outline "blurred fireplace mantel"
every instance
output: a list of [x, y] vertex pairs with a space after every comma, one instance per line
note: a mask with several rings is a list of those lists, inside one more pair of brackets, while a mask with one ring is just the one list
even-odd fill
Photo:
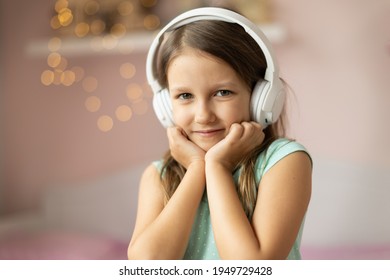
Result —
[[[115, 55], [127, 55], [132, 53], [139, 54], [146, 53], [148, 48], [157, 32], [143, 32], [132, 32], [118, 39], [114, 38], [110, 35], [102, 36], [91, 36], [82, 38], [72, 37], [67, 37], [61, 38], [61, 46], [58, 52], [67, 56], [82, 56]], [[282, 25], [275, 23], [258, 25], [272, 43], [277, 44], [282, 43], [286, 37], [286, 31]], [[47, 56], [50, 52], [48, 45], [49, 41], [49, 37], [42, 39], [37, 39], [32, 41], [25, 47], [26, 54], [32, 57], [36, 57]]]

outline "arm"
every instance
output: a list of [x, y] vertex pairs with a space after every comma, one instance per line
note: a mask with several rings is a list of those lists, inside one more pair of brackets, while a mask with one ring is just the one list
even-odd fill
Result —
[[[233, 158], [229, 153], [234, 153], [244, 146], [247, 140], [246, 133], [244, 128], [242, 133], [226, 137], [227, 141], [218, 147], [219, 151], [213, 150], [210, 155], [206, 155], [206, 172], [208, 196], [212, 223], [217, 245], [221, 258], [226, 259], [285, 259], [289, 252], [296, 238], [310, 199], [311, 189], [311, 162], [306, 153], [298, 152], [288, 155], [277, 163], [264, 175], [259, 187], [258, 198], [251, 223], [247, 218], [243, 210], [234, 185], [231, 167], [226, 163], [226, 159]], [[222, 145], [229, 146], [229, 149], [223, 150]]]
[[[145, 171], [141, 179], [140, 186], [138, 207], [136, 223], [133, 235], [128, 248], [128, 259], [179, 259], [183, 257], [187, 245], [198, 206], [205, 189], [204, 160], [199, 160], [200, 157], [194, 156], [191, 158], [186, 154], [182, 155], [187, 161], [187, 171], [182, 181], [168, 203], [164, 207], [162, 188], [158, 172], [154, 166], [149, 166]], [[189, 151], [185, 148], [186, 142], [182, 143], [185, 139], [179, 138], [176, 130], [169, 133], [171, 148], [179, 158], [177, 146], [179, 146], [181, 151]], [[196, 151], [191, 154], [201, 156], [200, 151]]]
[[251, 223], [246, 217], [236, 192], [231, 174], [217, 164], [207, 165], [206, 174], [209, 174], [208, 169], [213, 168], [213, 176], [207, 175], [208, 194], [212, 223], [219, 252], [222, 258], [235, 259], [285, 259], [290, 251], [298, 233], [310, 199], [311, 189], [311, 161], [304, 152], [297, 152], [287, 156], [270, 169], [263, 178], [260, 185], [255, 209]]
[[174, 194], [165, 207], [163, 204], [163, 195], [161, 189], [158, 172], [153, 165], [148, 167], [142, 178], [140, 186], [139, 202], [136, 225], [128, 250], [128, 259], [180, 259], [184, 255], [190, 234], [194, 218], [201, 198], [203, 193], [204, 183], [200, 175], [204, 172], [204, 166], [199, 162], [190, 166], [183, 180]]

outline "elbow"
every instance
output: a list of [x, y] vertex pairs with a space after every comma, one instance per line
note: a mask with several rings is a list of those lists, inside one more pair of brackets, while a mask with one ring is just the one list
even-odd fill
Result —
[[154, 260], [158, 259], [156, 255], [148, 253], [147, 250], [138, 250], [132, 246], [130, 245], [128, 248], [127, 252], [127, 256], [128, 260]]
[[132, 250], [128, 250], [127, 252], [127, 256], [128, 260], [157, 260], [159, 259], [157, 255], [145, 253], [141, 253], [133, 252]]
[[146, 248], [133, 248], [135, 247], [130, 245], [128, 248], [127, 252], [127, 256], [128, 260], [159, 260], [170, 259], [172, 258], [167, 258], [167, 256], [163, 256], [159, 251], [153, 250], [149, 250]]
[[251, 249], [247, 248], [246, 250], [237, 250], [226, 252], [219, 252], [220, 256], [222, 260], [226, 259], [227, 260], [238, 260], [236, 259], [243, 260], [282, 260], [287, 259], [288, 255], [288, 251], [287, 253], [283, 251], [280, 250], [261, 248], [256, 249], [252, 248]]
[[146, 251], [144, 250], [137, 250], [137, 248], [131, 244], [130, 244], [127, 250], [127, 256], [128, 260], [148, 260], [152, 259], [151, 256], [147, 257], [148, 256], [145, 256]]
[[128, 260], [136, 260], [136, 256], [135, 256], [131, 247], [131, 245], [129, 245], [127, 251], [127, 256]]

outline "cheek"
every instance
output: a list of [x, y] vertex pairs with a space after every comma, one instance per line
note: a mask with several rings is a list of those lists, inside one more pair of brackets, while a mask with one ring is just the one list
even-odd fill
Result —
[[190, 116], [189, 112], [173, 105], [173, 118], [174, 122], [176, 125], [181, 127], [188, 123]]
[[[231, 107], [222, 114], [226, 117], [224, 118], [227, 122], [231, 123], [235, 123], [245, 121], [250, 121], [250, 111], [249, 102], [240, 102]], [[238, 108], [243, 108], [241, 109], [236, 109]]]
[[250, 121], [251, 119], [250, 113], [251, 109], [250, 102], [251, 102], [250, 97], [252, 96], [248, 95], [250, 96], [244, 100], [246, 101], [243, 102], [243, 108], [247, 108], [246, 109], [242, 111], [243, 117], [244, 120], [246, 121]]

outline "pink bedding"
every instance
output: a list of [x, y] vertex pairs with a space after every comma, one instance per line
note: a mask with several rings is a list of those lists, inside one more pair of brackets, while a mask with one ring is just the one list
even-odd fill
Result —
[[[38, 231], [36, 232], [14, 232], [5, 236], [0, 236], [0, 260], [18, 260], [22, 259], [27, 260], [104, 260], [127, 260], [127, 248], [128, 244], [108, 237], [71, 232], [49, 231]], [[377, 245], [375, 246], [352, 246], [322, 247], [304, 246], [302, 249], [302, 258], [308, 260], [343, 260], [347, 259], [352, 260], [390, 260], [390, 245]]]
[[127, 244], [114, 239], [101, 236], [77, 233], [48, 231], [49, 232], [15, 232], [4, 236], [0, 236], [0, 259], [5, 260], [57, 260], [123, 260], [127, 259]]

